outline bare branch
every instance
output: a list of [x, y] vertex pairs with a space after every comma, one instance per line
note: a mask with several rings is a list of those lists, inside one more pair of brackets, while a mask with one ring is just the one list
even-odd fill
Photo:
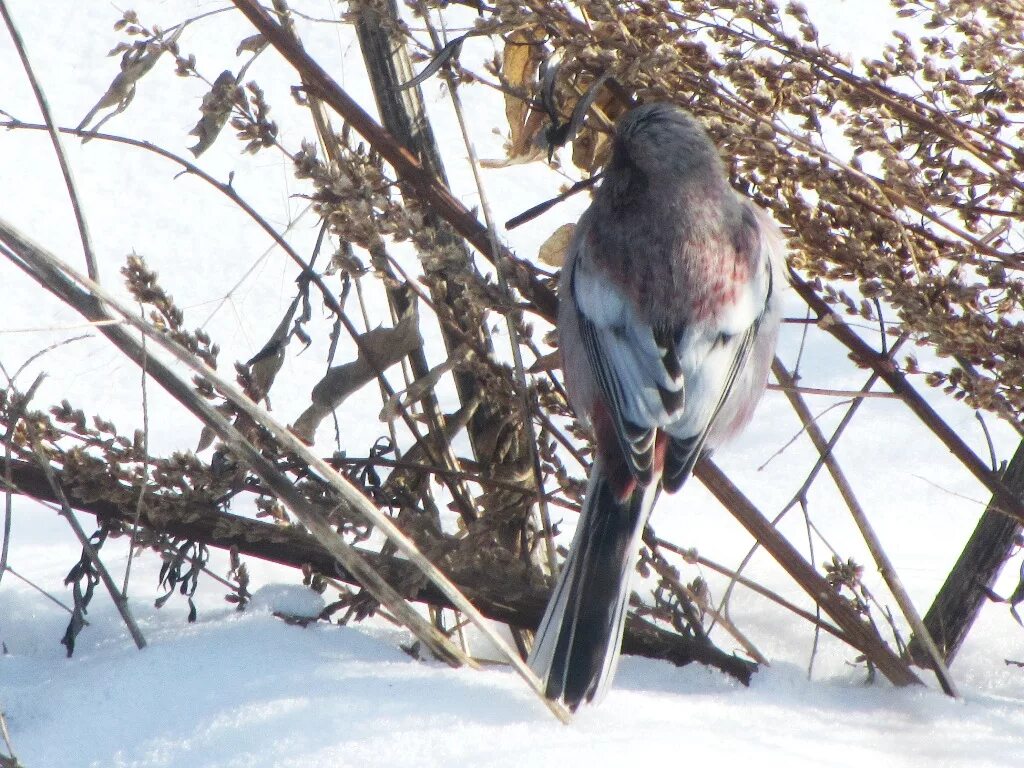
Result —
[[4, 0], [0, 0], [0, 13], [3, 17], [37, 101], [53, 145], [54, 151], [61, 169], [78, 228], [89, 278], [98, 281], [98, 271], [93, 248], [86, 221], [70, 166], [44, 92], [40, 83], [36, 77], [22, 39]]

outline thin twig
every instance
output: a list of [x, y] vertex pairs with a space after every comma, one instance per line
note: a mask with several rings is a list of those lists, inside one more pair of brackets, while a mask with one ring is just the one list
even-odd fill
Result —
[[[485, 488], [492, 487], [523, 494], [527, 493], [521, 484], [496, 478], [480, 477], [478, 473], [462, 470], [451, 470], [441, 467], [403, 460], [394, 460], [383, 457], [370, 458], [366, 457], [335, 456], [324, 459], [333, 465], [363, 466], [368, 464], [407, 470], [420, 473], [427, 473], [437, 475], [447, 474], [464, 480], [476, 483]], [[547, 502], [578, 512], [578, 506], [561, 500], [551, 492], [544, 495]], [[470, 462], [469, 467], [475, 466]]]
[[[147, 383], [148, 379], [147, 367], [148, 361], [147, 337], [143, 336], [141, 340], [143, 357], [141, 369], [141, 377], [140, 384], [143, 415], [142, 468], [136, 505], [135, 517], [133, 521], [128, 553], [123, 582], [122, 593], [127, 598], [131, 570], [139, 531], [139, 523], [142, 514], [145, 498], [145, 494], [149, 479], [149, 412]], [[140, 315], [145, 315], [140, 306]]]
[[993, 441], [987, 425], [980, 411], [975, 411], [975, 417], [980, 425], [986, 440], [987, 447], [989, 452], [990, 464], [993, 473], [999, 472], [1000, 470]]
[[659, 576], [663, 580], [679, 595], [685, 596], [693, 605], [712, 615], [728, 634], [736, 640], [750, 658], [760, 665], [770, 666], [770, 662], [732, 621], [717, 612], [706, 597], [698, 594], [686, 584], [682, 583], [665, 558], [656, 549], [651, 552], [651, 557], [646, 560]]
[[556, 196], [526, 210], [506, 221], [504, 226], [506, 230], [512, 230], [542, 215], [551, 208], [583, 190], [593, 186], [601, 179], [601, 174], [600, 173], [576, 182], [563, 192]]
[[3, 533], [3, 540], [0, 546], [0, 581], [7, 566], [13, 515], [13, 503], [12, 496], [14, 491], [10, 466], [12, 441], [16, 427], [24, 414], [35, 393], [45, 376], [43, 373], [39, 373], [23, 397], [19, 397], [14, 387], [14, 381], [24, 366], [12, 377], [7, 377], [9, 385], [8, 394], [8, 428], [3, 439], [5, 460], [7, 464], [4, 480], [5, 487], [4, 491], [5, 501]]
[[32, 449], [53, 490], [54, 494], [59, 500], [62, 514], [68, 522], [88, 557], [99, 574], [102, 581], [124, 622], [138, 649], [146, 648], [147, 643], [132, 614], [124, 596], [118, 589], [113, 579], [77, 519], [55, 475], [49, 459], [42, 447], [39, 437], [32, 428], [31, 433]]
[[5, 570], [45, 597], [71, 614], [75, 613], [73, 609], [32, 581], [8, 565]]
[[[817, 562], [814, 547], [814, 539], [812, 533], [812, 524], [810, 516], [809, 508], [806, 497], [800, 497], [799, 501], [803, 515], [807, 535], [808, 553], [809, 560], [813, 563]], [[814, 663], [818, 652], [820, 637], [819, 627], [816, 624], [813, 636], [812, 647], [809, 656], [807, 668], [807, 676], [809, 680], [812, 679]], [[815, 603], [815, 610], [816, 614], [820, 619], [821, 611], [821, 607], [819, 603]]]
[[[848, 642], [842, 630], [787, 600], [777, 593], [727, 567], [700, 555], [694, 550], [687, 550], [652, 534], [648, 538], [649, 528], [644, 537], [650, 547], [651, 542], [658, 547], [677, 554], [686, 562], [700, 565], [728, 577], [737, 583], [763, 596], [844, 642]], [[716, 614], [720, 614], [720, 607]]]
[[899, 399], [893, 392], [854, 390], [809, 387], [801, 385], [784, 385], [768, 383], [767, 390], [784, 392], [793, 391], [803, 394], [844, 398]]
[[8, 756], [13, 762], [12, 768], [17, 768], [21, 765], [16, 758], [7, 723], [5, 713], [0, 710], [0, 735], [3, 738]]
[[[928, 653], [941, 686], [946, 693], [953, 697], [960, 697], [943, 658], [904, 586], [844, 473], [800, 394], [794, 390], [786, 393], [794, 410], [806, 428], [809, 437], [823, 459], [867, 546], [886, 584], [919, 640]], [[773, 364], [773, 373], [784, 386], [792, 383], [791, 376], [777, 357]]]
[[3, 17], [37, 101], [62, 172], [78, 228], [89, 277], [95, 281], [99, 280], [95, 257], [86, 221], [68, 160], [47, 100], [41, 85], [36, 77], [22, 39], [4, 0], [0, 0], [0, 13]]

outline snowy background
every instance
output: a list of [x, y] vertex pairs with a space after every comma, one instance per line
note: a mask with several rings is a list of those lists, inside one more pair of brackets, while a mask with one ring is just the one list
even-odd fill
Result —
[[[771, 661], [746, 689], [714, 671], [626, 657], [606, 703], [561, 727], [507, 669], [459, 670], [410, 658], [398, 647], [409, 637], [386, 624], [293, 627], [270, 615], [311, 602], [295, 572], [249, 559], [258, 600], [241, 615], [223, 600], [224, 588], [206, 579], [198, 592], [199, 622], [188, 625], [184, 600], [153, 608], [160, 562], [150, 554], [134, 563], [130, 600], [150, 647], [137, 652], [106, 595], [97, 593], [72, 660], [59, 643], [68, 613], [8, 572], [0, 584], [0, 710], [5, 710], [17, 756], [27, 768], [95, 766], [423, 766], [452, 764], [598, 766], [654, 762], [806, 766], [1013, 766], [1024, 757], [1024, 672], [1003, 660], [1024, 658], [1024, 633], [1002, 605], [987, 605], [951, 670], [965, 697], [952, 702], [928, 678], [928, 687], [897, 691], [882, 681], [868, 686], [849, 649], [823, 636], [808, 677], [813, 636], [808, 624], [739, 588], [732, 599], [732, 617]], [[187, 314], [188, 327], [203, 326], [223, 346], [222, 368], [259, 350], [293, 297], [295, 269], [256, 226], [214, 190], [150, 154], [113, 144], [66, 142], [106, 285], [120, 288], [119, 270], [129, 252], [142, 253]], [[837, 453], [921, 613], [925, 611], [989, 497], [899, 403], [873, 398], [864, 404]], [[31, 354], [67, 338], [89, 334], [42, 356], [17, 378], [23, 390], [41, 370], [50, 374], [34, 397], [37, 408], [71, 395], [75, 406], [111, 419], [127, 434], [143, 423], [138, 369], [5, 261], [0, 264], [0, 361], [11, 375]], [[112, 5], [61, 0], [7, 0], [59, 124], [76, 126], [114, 77], [117, 59], [104, 56], [122, 38], [110, 28], [120, 13]], [[62, 179], [44, 133], [0, 132], [0, 215], [72, 263], [81, 264], [81, 250]], [[719, 463], [769, 517], [785, 506], [813, 464], [813, 452], [802, 440], [762, 467], [800, 428], [781, 394], [771, 392], [742, 440], [718, 453]], [[227, 180], [303, 253], [310, 253], [317, 229], [284, 158], [271, 152], [243, 158], [228, 131], [200, 162], [217, 179]], [[169, 58], [143, 80], [131, 109], [103, 127], [186, 153], [203, 92], [195, 82], [176, 78]], [[16, 497], [9, 566], [58, 598], [71, 602], [62, 580], [80, 551], [67, 525], [48, 508]], [[752, 541], [697, 482], [661, 504], [652, 523], [659, 534], [734, 567]], [[807, 3], [825, 39], [859, 57], [877, 52], [896, 22], [886, 4], [822, 0]], [[362, 105], [372, 105], [356, 44], [344, 25], [300, 23], [305, 45]], [[536, 165], [488, 171], [485, 178], [498, 222], [550, 196], [563, 178]], [[253, 31], [230, 11], [191, 26], [181, 42], [209, 77], [238, 65], [233, 45]], [[468, 207], [479, 203], [445, 92], [435, 79], [424, 86], [454, 189]], [[289, 109], [292, 77], [273, 52], [266, 52], [250, 72], [266, 90], [285, 143], [294, 148], [310, 132], [301, 113]], [[801, 369], [807, 386], [859, 389], [868, 375], [850, 366], [840, 346], [812, 332]], [[200, 426], [152, 384], [150, 450], [157, 455], [196, 448]], [[871, 563], [841, 503], [822, 478], [809, 496], [810, 513], [844, 557]], [[38, 121], [37, 109], [8, 36], [0, 33], [0, 108], [26, 122]], [[502, 156], [503, 102], [485, 89], [466, 89], [479, 156]], [[274, 391], [304, 393], [322, 372], [327, 340], [325, 323], [304, 355], [290, 354]], [[346, 402], [338, 417], [355, 445], [365, 445], [387, 430], [368, 416], [380, 410], [372, 385]], [[575, 199], [509, 235], [510, 246], [529, 259], [554, 228], [576, 217], [586, 201]], [[145, 23], [166, 27], [220, 4], [156, 0], [135, 5]], [[758, 553], [745, 573], [808, 608], [802, 594], [770, 559]], [[972, 412], [925, 392], [982, 457], [988, 449]], [[1017, 444], [1008, 429], [989, 420], [1000, 459], [1007, 459]], [[794, 365], [800, 327], [788, 326], [781, 341], [782, 358]], [[117, 542], [104, 547], [104, 560], [118, 578], [127, 556]], [[807, 541], [798, 510], [780, 525], [792, 541]], [[276, 395], [275, 413], [290, 422], [305, 406]], [[338, 5], [311, 1], [302, 7], [317, 18], [336, 18]], [[1006, 595], [1016, 583], [1019, 557], [1006, 568], [996, 590]], [[864, 579], [876, 594], [892, 604], [870, 564]], [[381, 299], [366, 282], [378, 323], [386, 317]], [[821, 417], [827, 435], [844, 410], [839, 407]], [[463, 56], [488, 56], [494, 49], [480, 41]], [[439, 339], [429, 339], [430, 361], [444, 357]], [[810, 404], [817, 413], [834, 401], [817, 397]], [[725, 584], [706, 572], [716, 597]], [[829, 558], [819, 543], [813, 561]], [[804, 315], [794, 296], [790, 314]], [[732, 651], [727, 635], [714, 639]]]

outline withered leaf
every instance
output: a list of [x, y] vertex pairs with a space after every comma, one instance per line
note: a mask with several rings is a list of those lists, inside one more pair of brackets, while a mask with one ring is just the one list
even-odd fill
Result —
[[116, 109], [95, 126], [95, 131], [111, 117], [125, 110], [132, 100], [135, 94], [137, 82], [150, 71], [167, 48], [175, 45], [184, 27], [180, 27], [172, 36], [165, 41], [138, 42], [124, 48], [119, 45], [111, 53], [124, 50], [120, 65], [120, 71], [115, 77], [106, 91], [78, 125], [76, 130], [83, 130], [93, 119], [99, 110], [111, 107]]
[[[506, 160], [502, 161], [486, 161], [486, 166], [495, 167], [536, 160], [543, 157], [543, 151], [536, 139], [545, 126], [546, 118], [542, 110], [537, 110], [526, 100], [511, 93], [505, 93], [505, 111], [510, 131]], [[503, 52], [501, 73], [504, 81], [512, 89], [529, 94], [534, 88], [537, 71], [545, 55], [540, 42], [546, 35], [542, 28], [536, 27], [517, 31], [507, 37]]]
[[570, 222], [562, 225], [555, 230], [540, 247], [538, 251], [538, 257], [539, 261], [550, 266], [559, 267], [563, 264], [576, 226]]
[[[201, 452], [212, 445], [216, 437], [216, 433], [208, 426], [204, 426], [201, 432], [199, 440], [196, 449], [196, 453]], [[229, 418], [234, 415], [234, 407], [229, 403], [222, 403], [214, 408], [222, 417]]]
[[534, 374], [557, 370], [561, 367], [561, 354], [558, 350], [544, 355], [537, 359], [527, 370], [529, 373]]
[[258, 33], [246, 38], [241, 41], [236, 49], [236, 56], [244, 52], [259, 53], [267, 44], [266, 40], [263, 35]]
[[354, 361], [329, 369], [327, 373], [314, 387], [311, 394], [311, 404], [298, 418], [292, 426], [292, 433], [311, 445], [315, 439], [315, 432], [320, 422], [325, 418], [348, 397], [386, 369], [400, 360], [422, 344], [418, 324], [418, 317], [415, 312], [411, 312], [392, 328], [378, 327], [361, 335], [359, 339], [360, 354]]
[[269, 339], [264, 345], [246, 364], [249, 369], [257, 398], [262, 398], [268, 393], [284, 361], [286, 348], [290, 338], [290, 327], [299, 303], [301, 296], [296, 296]]
[[603, 86], [609, 75], [603, 74], [593, 81], [574, 106], [572, 115], [568, 122], [557, 125], [551, 125], [548, 129], [545, 136], [548, 148], [549, 162], [554, 149], [573, 141], [581, 129], [588, 112], [601, 93]]
[[[572, 161], [575, 166], [586, 171], [593, 172], [605, 164], [611, 152], [611, 134], [585, 125], [573, 138]], [[627, 109], [608, 89], [601, 89], [591, 105], [599, 110], [613, 123]]]
[[434, 389], [441, 377], [466, 359], [472, 354], [472, 350], [466, 345], [460, 345], [444, 362], [431, 369], [421, 377], [412, 382], [404, 391], [396, 393], [387, 399], [379, 414], [379, 420], [383, 422], [391, 421], [397, 417], [401, 410], [418, 401]]
[[227, 121], [237, 96], [238, 84], [232, 72], [226, 69], [218, 76], [211, 89], [204, 97], [200, 108], [202, 115], [199, 121], [189, 134], [198, 137], [198, 142], [189, 150], [197, 158], [213, 144]]
[[421, 72], [410, 80], [397, 86], [396, 90], [401, 91], [418, 86], [438, 71], [447, 63], [459, 55], [463, 43], [467, 37], [471, 36], [474, 32], [470, 32], [453, 39], [441, 49]]

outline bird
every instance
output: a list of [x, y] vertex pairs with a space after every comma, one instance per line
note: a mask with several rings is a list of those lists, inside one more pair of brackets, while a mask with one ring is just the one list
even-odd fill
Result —
[[557, 325], [565, 387], [576, 417], [590, 426], [594, 436], [594, 453], [581, 513], [571, 549], [554, 587], [527, 661], [542, 683], [544, 695], [575, 712], [581, 705], [598, 703], [607, 691], [617, 667], [629, 596], [643, 529], [661, 491], [678, 492], [699, 460], [744, 428], [764, 390], [775, 349], [785, 280], [785, 239], [768, 213], [732, 189], [720, 154], [701, 123], [688, 110], [660, 101], [631, 109], [616, 123], [610, 155], [590, 205], [578, 221], [560, 274]]

